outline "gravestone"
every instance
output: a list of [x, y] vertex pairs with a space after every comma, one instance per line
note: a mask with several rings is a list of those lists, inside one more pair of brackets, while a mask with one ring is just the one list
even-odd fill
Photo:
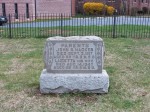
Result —
[[106, 71], [107, 70], [103, 70], [104, 60], [104, 44], [103, 40], [99, 37], [93, 36], [73, 36], [71, 37], [51, 37], [47, 39], [44, 51], [44, 61], [45, 67], [42, 72], [40, 78], [40, 89], [41, 93], [64, 93], [73, 92], [92, 93], [106, 93], [108, 92], [109, 84], [109, 77]]

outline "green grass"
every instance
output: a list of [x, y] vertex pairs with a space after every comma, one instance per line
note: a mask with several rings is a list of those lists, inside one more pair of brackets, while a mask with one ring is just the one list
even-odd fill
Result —
[[[51, 16], [53, 17], [49, 16], [47, 16], [52, 18], [44, 19], [46, 18], [42, 19], [37, 19], [33, 21], [37, 22], [50, 21], [57, 21], [61, 19], [61, 14], [60, 16], [59, 14], [60, 17], [55, 17]], [[69, 15], [65, 15], [67, 16], [62, 18], [64, 20], [71, 20], [71, 19]]]
[[[114, 27], [112, 26], [77, 26], [62, 26], [64, 27], [40, 28], [13, 28], [11, 31], [12, 38], [21, 38], [40, 37], [56, 36], [60, 35], [65, 36], [75, 35], [73, 36], [80, 35], [97, 35], [103, 37], [113, 37], [113, 35]], [[115, 37], [121, 37], [126, 38], [130, 37], [135, 38], [149, 38], [150, 36], [150, 26], [134, 25], [116, 25], [115, 30]], [[1, 28], [0, 31], [0, 37], [9, 37], [9, 30], [5, 28]]]
[[0, 112], [13, 112], [11, 111], [19, 112], [25, 112], [29, 111], [34, 112], [93, 112], [149, 112], [150, 108], [150, 80], [149, 76], [150, 70], [150, 39], [146, 38], [145, 39], [129, 38], [118, 38], [114, 39], [108, 38], [104, 38], [105, 45], [106, 49], [106, 53], [104, 67], [107, 71], [110, 77], [110, 84], [109, 93], [104, 95], [92, 94], [83, 94], [79, 93], [69, 94], [56, 94], [44, 95], [40, 94], [39, 89], [39, 79], [41, 72], [44, 67], [43, 60], [43, 54], [44, 44], [46, 40], [45, 38], [12, 39], [2, 38], [0, 41], [0, 91]]

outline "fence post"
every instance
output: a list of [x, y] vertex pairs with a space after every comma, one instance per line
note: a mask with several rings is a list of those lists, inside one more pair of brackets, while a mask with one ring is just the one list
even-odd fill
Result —
[[9, 13], [9, 38], [12, 38], [11, 25], [11, 15]]
[[61, 32], [61, 36], [62, 36], [62, 32], [63, 22], [63, 16], [61, 12], [61, 30], [60, 28]]
[[113, 38], [117, 37], [116, 36], [116, 11], [114, 12], [114, 16], [113, 29]]

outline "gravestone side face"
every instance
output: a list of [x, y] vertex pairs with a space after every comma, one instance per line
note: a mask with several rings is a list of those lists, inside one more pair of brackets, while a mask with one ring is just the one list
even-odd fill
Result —
[[100, 37], [92, 36], [74, 36], [72, 37], [52, 37], [47, 39], [44, 51], [44, 58], [45, 68], [42, 72], [40, 79], [40, 89], [41, 93], [59, 93], [78, 92], [76, 91], [87, 93], [106, 93], [108, 92], [109, 82], [109, 77], [107, 73], [103, 68], [104, 62], [103, 64], [104, 56], [104, 45], [103, 41]]

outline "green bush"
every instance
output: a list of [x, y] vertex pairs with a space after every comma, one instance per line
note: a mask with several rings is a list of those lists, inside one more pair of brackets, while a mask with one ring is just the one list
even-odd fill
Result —
[[107, 14], [109, 15], [113, 15], [115, 11], [115, 8], [111, 6], [108, 6], [107, 9]]
[[103, 3], [97, 2], [99, 3], [93, 2], [86, 2], [85, 4], [84, 2], [83, 8], [85, 13], [89, 15], [93, 15], [102, 14], [106, 11], [108, 15], [112, 15], [114, 13], [115, 9], [114, 7], [105, 5]]
[[87, 14], [92, 14], [90, 15], [98, 14], [102, 13], [105, 8], [105, 5], [102, 3], [86, 2], [83, 6], [84, 12]]

